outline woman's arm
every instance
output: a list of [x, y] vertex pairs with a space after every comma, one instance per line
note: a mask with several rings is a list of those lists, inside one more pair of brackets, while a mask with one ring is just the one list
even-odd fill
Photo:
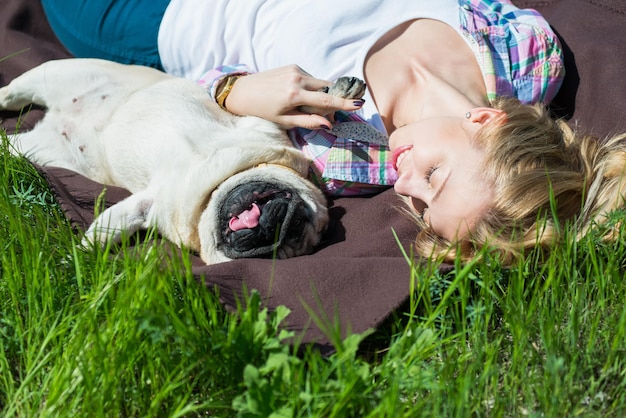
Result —
[[[257, 116], [277, 123], [287, 128], [300, 127], [308, 129], [314, 129], [327, 128], [330, 124], [329, 120], [322, 115], [332, 114], [336, 110], [353, 111], [359, 109], [362, 105], [361, 101], [341, 98], [316, 91], [331, 84], [331, 82], [314, 78], [295, 64], [275, 69], [247, 75], [236, 80], [231, 89], [224, 103], [224, 107], [233, 114]], [[320, 109], [320, 114], [310, 114], [300, 111], [299, 107], [304, 105]]]

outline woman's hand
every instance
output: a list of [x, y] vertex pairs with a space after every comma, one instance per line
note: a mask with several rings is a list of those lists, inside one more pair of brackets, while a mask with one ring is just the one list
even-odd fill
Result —
[[[284, 67], [252, 74], [239, 78], [233, 86], [231, 91], [226, 100], [225, 106], [233, 114], [257, 116], [277, 123], [286, 128], [301, 127], [309, 129], [318, 129], [331, 126], [325, 115], [331, 115], [336, 110], [354, 111], [361, 107], [362, 102], [349, 99], [344, 99], [316, 91], [331, 84], [327, 81], [314, 78], [295, 64]], [[299, 106], [307, 106], [318, 109], [319, 114], [310, 114], [300, 111]]]

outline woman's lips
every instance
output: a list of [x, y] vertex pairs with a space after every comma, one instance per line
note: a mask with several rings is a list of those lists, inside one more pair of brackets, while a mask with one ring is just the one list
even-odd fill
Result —
[[404, 145], [395, 149], [392, 153], [392, 164], [393, 168], [397, 173], [399, 165], [404, 158], [404, 153], [412, 149], [414, 145]]

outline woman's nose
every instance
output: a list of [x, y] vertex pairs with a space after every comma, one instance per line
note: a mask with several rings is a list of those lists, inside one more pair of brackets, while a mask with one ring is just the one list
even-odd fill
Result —
[[394, 187], [395, 191], [399, 194], [405, 196], [417, 198], [421, 200], [426, 201], [429, 190], [427, 190], [425, 185], [421, 184], [419, 180], [409, 175], [402, 175], [395, 181]]
[[426, 202], [425, 194], [420, 188], [417, 182], [413, 181], [409, 178], [401, 176], [394, 185], [394, 189], [398, 194], [409, 197], [411, 202], [411, 206], [421, 215], [428, 206]]
[[394, 185], [394, 190], [399, 194], [405, 196], [410, 196], [412, 191], [411, 183], [412, 183], [408, 177], [409, 176], [399, 176]]

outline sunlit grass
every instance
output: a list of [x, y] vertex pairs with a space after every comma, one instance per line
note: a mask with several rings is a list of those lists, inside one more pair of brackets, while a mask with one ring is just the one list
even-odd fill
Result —
[[533, 255], [508, 271], [490, 258], [468, 266], [458, 265], [447, 275], [427, 266], [414, 266], [413, 291], [405, 306], [394, 313], [379, 330], [335, 340], [336, 353], [326, 358], [308, 347], [292, 347], [284, 342], [291, 336], [278, 326], [288, 313], [285, 308], [269, 313], [252, 290], [237, 313], [225, 312], [215, 291], [198, 284], [192, 275], [188, 254], [174, 257], [158, 241], [142, 246], [121, 245], [121, 249], [85, 251], [77, 248], [78, 237], [55, 204], [45, 183], [27, 161], [7, 155], [5, 135], [0, 155], [0, 408], [5, 416], [31, 417], [36, 416], [245, 416], [386, 417], [445, 416], [622, 416], [626, 411], [626, 285], [624, 278], [626, 251], [624, 231], [616, 242], [603, 243], [600, 234], [557, 247], [542, 264]]

